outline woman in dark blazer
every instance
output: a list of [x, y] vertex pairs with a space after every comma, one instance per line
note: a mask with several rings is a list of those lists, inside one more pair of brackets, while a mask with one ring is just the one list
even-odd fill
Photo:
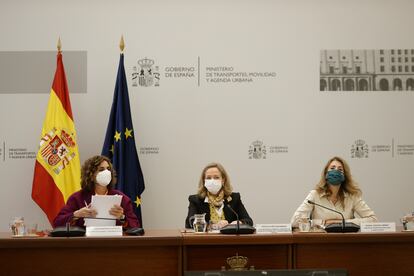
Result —
[[243, 204], [239, 193], [233, 193], [231, 183], [226, 171], [222, 165], [218, 163], [211, 163], [204, 168], [200, 177], [197, 194], [189, 196], [189, 201], [188, 214], [185, 223], [186, 228], [192, 228], [193, 216], [196, 214], [206, 214], [206, 220], [210, 225], [214, 225], [214, 228], [219, 229], [230, 223], [237, 223], [237, 214], [240, 222], [252, 226], [253, 222]]

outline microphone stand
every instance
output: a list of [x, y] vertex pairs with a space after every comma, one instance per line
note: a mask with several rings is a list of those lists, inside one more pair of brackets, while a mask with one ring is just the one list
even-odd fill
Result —
[[255, 232], [255, 228], [249, 225], [244, 224], [240, 225], [239, 215], [235, 211], [229, 204], [225, 205], [235, 216], [237, 220], [237, 221], [236, 225], [232, 224], [229, 224], [222, 228], [221, 227], [220, 233], [225, 234], [238, 234], [236, 235], [243, 234], [251, 234]]
[[342, 218], [342, 231], [344, 231], [345, 227], [345, 219], [342, 213], [333, 209], [327, 207], [314, 202], [310, 200], [307, 200], [308, 203], [314, 205], [318, 206], [322, 208], [327, 209], [336, 213], [340, 214]]
[[227, 206], [229, 210], [236, 216], [237, 222], [237, 228], [236, 233], [239, 234], [240, 230], [240, 223], [238, 214], [234, 210], [232, 207], [229, 206], [231, 205], [225, 204], [226, 208]]

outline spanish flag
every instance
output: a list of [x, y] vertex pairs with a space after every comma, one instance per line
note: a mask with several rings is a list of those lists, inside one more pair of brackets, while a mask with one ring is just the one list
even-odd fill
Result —
[[78, 150], [77, 139], [73, 118], [64, 67], [60, 50], [57, 55], [57, 68], [56, 70], [41, 134], [40, 145], [35, 164], [32, 191], [32, 198], [41, 208], [46, 214], [51, 224], [56, 216], [71, 194], [80, 189], [80, 162]]

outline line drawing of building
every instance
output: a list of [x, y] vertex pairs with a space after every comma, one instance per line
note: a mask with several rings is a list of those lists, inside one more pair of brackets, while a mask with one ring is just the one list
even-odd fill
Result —
[[352, 49], [344, 50], [337, 49], [335, 50], [320, 50], [320, 91], [414, 91], [414, 49], [395, 49], [363, 50]]

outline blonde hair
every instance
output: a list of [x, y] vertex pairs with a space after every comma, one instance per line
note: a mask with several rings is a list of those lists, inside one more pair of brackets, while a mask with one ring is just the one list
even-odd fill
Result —
[[342, 207], [344, 207], [344, 201], [345, 193], [352, 195], [357, 195], [361, 196], [362, 192], [355, 181], [353, 179], [350, 170], [349, 166], [344, 159], [335, 156], [328, 161], [323, 170], [321, 174], [321, 178], [319, 182], [315, 188], [319, 194], [326, 193], [327, 196], [330, 196], [332, 194], [328, 187], [328, 183], [326, 181], [326, 174], [328, 170], [330, 165], [333, 161], [337, 161], [341, 163], [343, 168], [343, 172], [345, 177], [345, 180], [340, 186], [338, 194], [339, 200], [341, 203]]
[[223, 184], [224, 198], [226, 198], [231, 195], [233, 189], [228, 175], [226, 171], [222, 165], [218, 163], [210, 163], [203, 169], [200, 177], [198, 186], [198, 190], [197, 194], [202, 198], [205, 198], [207, 194], [207, 190], [204, 185], [205, 175], [206, 171], [211, 168], [217, 168], [220, 172], [224, 182]]

